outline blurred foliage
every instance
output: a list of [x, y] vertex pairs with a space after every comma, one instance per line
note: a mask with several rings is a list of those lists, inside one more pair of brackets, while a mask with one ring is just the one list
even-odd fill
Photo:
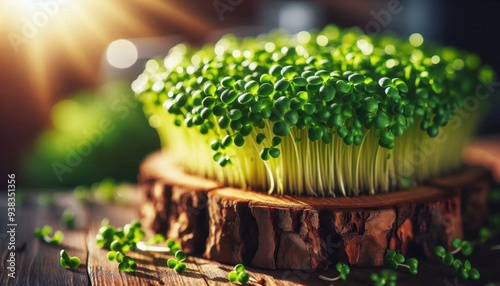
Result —
[[73, 187], [79, 185], [90, 185], [105, 178], [110, 178], [120, 181], [136, 182], [139, 165], [146, 155], [160, 147], [158, 136], [148, 123], [141, 108], [131, 91], [128, 83], [122, 82], [113, 82], [104, 85], [96, 92], [81, 92], [69, 99], [58, 102], [52, 109], [52, 128], [44, 132], [37, 140], [33, 149], [25, 158], [23, 174], [25, 183], [28, 187], [49, 188]]
[[107, 178], [101, 181], [93, 183], [91, 186], [77, 186], [74, 190], [74, 196], [77, 201], [83, 204], [91, 202], [104, 204], [109, 203], [128, 205], [133, 204], [137, 202], [137, 197], [136, 186], [126, 183], [116, 183], [112, 178]]

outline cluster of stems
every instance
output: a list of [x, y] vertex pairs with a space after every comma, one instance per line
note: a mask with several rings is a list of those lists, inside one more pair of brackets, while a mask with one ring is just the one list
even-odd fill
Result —
[[[173, 48], [166, 58], [149, 60], [144, 71], [131, 86], [143, 104], [151, 125], [158, 130], [162, 143], [187, 170], [231, 185], [282, 194], [320, 196], [355, 195], [389, 191], [407, 178], [419, 181], [459, 167], [462, 149], [474, 131], [483, 107], [479, 108], [457, 129], [456, 124], [449, 124], [482, 82], [491, 83], [494, 76], [492, 69], [481, 66], [478, 56], [451, 48], [437, 47], [431, 44], [399, 39], [389, 35], [369, 36], [356, 29], [342, 30], [335, 26], [328, 26], [319, 32], [302, 32], [292, 36], [277, 32], [240, 40], [231, 36], [224, 37], [214, 45], [196, 48], [181, 44]], [[420, 146], [431, 146], [432, 150], [419, 152]]]

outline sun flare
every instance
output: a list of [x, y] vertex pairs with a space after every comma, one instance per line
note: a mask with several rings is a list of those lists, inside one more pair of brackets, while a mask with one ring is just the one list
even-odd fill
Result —
[[155, 0], [149, 0], [137, 2], [93, 1], [75, 0], [46, 0], [42, 1], [28, 0], [7, 0], [0, 3], [0, 30], [6, 37], [8, 45], [26, 66], [27, 74], [26, 80], [31, 85], [35, 102], [47, 111], [54, 102], [53, 94], [57, 88], [60, 75], [69, 71], [72, 77], [91, 86], [97, 84], [99, 69], [99, 61], [94, 60], [101, 56], [108, 44], [120, 38], [157, 36], [159, 31], [165, 31], [144, 18], [144, 15], [154, 15], [165, 21], [165, 27], [174, 27], [178, 30], [194, 31], [198, 33], [205, 34], [212, 29], [211, 25], [203, 22], [198, 17], [175, 3]]

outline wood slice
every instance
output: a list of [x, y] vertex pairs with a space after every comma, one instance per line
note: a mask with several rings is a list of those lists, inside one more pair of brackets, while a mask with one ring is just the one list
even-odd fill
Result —
[[432, 181], [416, 188], [372, 196], [327, 198], [277, 196], [221, 186], [215, 182], [183, 173], [181, 168], [170, 162], [166, 154], [156, 153], [145, 160], [141, 168], [140, 181], [147, 198], [141, 208], [142, 219], [145, 226], [179, 240], [186, 252], [193, 254], [203, 254], [206, 258], [230, 264], [245, 263], [245, 265], [271, 269], [314, 269], [338, 261], [360, 266], [383, 266], [386, 249], [394, 249], [401, 253], [416, 256], [431, 255], [436, 245], [450, 245], [453, 238], [463, 236], [462, 212], [474, 214], [474, 209], [466, 204], [470, 201], [476, 206], [482, 204], [482, 199], [472, 200], [476, 191], [487, 195], [490, 177], [484, 168], [464, 168], [461, 172], [450, 177]]
[[482, 167], [469, 167], [468, 169], [453, 175], [435, 179], [428, 182], [429, 185], [453, 191], [457, 191], [461, 193], [461, 198], [464, 203], [461, 205], [462, 211], [464, 231], [466, 235], [476, 235], [481, 227], [487, 223], [489, 213], [488, 210], [488, 199], [489, 191], [493, 178], [492, 173], [486, 170]]
[[189, 253], [201, 253], [205, 248], [205, 243], [208, 232], [207, 205], [208, 201], [207, 192], [220, 186], [216, 182], [184, 173], [181, 168], [175, 165], [161, 151], [148, 156], [141, 166], [139, 178], [140, 186], [145, 195], [145, 200], [141, 206], [140, 211], [143, 224], [157, 233], [163, 233], [168, 237], [178, 240], [182, 245], [184, 250]]

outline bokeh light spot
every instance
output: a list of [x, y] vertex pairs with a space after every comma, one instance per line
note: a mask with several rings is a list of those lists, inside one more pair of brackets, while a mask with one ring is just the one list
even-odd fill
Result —
[[418, 47], [422, 45], [424, 41], [424, 39], [422, 35], [418, 33], [413, 33], [415, 34], [410, 35], [409, 40], [410, 44], [415, 47]]
[[108, 46], [106, 53], [106, 58], [109, 64], [114, 67], [119, 69], [123, 69], [128, 68], [135, 64], [138, 58], [138, 52], [136, 46], [130, 41], [124, 39], [120, 39], [113, 42]]

